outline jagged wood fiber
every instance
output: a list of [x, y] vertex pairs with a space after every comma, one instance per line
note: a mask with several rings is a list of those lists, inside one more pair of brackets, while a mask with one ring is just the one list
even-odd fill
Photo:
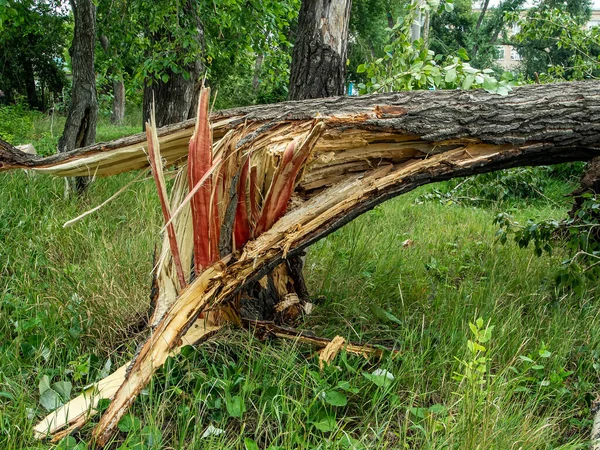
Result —
[[[107, 443], [116, 425], [146, 383], [202, 312], [226, 303], [247, 285], [268, 273], [283, 261], [381, 202], [427, 183], [516, 166], [548, 164], [590, 159], [600, 154], [600, 82], [584, 82], [516, 88], [507, 98], [480, 91], [453, 91], [417, 92], [294, 102], [229, 110], [212, 114], [213, 139], [218, 143], [226, 134], [235, 145], [235, 151], [252, 153], [252, 173], [263, 191], [270, 183], [286, 148], [292, 140], [306, 136], [317, 122], [324, 128], [296, 180], [295, 192], [286, 214], [262, 234], [206, 269], [187, 288], [170, 295], [169, 306], [160, 313], [150, 339], [143, 345], [128, 374], [94, 431], [94, 438], [100, 446]], [[75, 152], [43, 159], [15, 154], [9, 147], [0, 145], [0, 169], [25, 168], [67, 176], [89, 174], [108, 175], [147, 166], [142, 136], [133, 136]], [[185, 122], [158, 130], [161, 151], [168, 164], [184, 160], [194, 123]]]

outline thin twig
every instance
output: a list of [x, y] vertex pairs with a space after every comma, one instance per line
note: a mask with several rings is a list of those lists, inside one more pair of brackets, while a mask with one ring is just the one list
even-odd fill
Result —
[[110, 197], [100, 204], [75, 218], [68, 221], [63, 224], [63, 228], [66, 228], [74, 224], [89, 215], [97, 211], [110, 202], [116, 198], [121, 194], [126, 191], [129, 187], [139, 180], [143, 175], [147, 174], [146, 170], [141, 172], [141, 173]]

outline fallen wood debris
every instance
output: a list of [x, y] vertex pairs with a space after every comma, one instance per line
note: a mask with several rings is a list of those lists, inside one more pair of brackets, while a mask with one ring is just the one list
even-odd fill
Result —
[[[290, 276], [290, 261], [307, 247], [383, 201], [428, 183], [517, 166], [551, 164], [579, 160], [588, 160], [600, 154], [600, 82], [587, 82], [521, 87], [505, 98], [482, 91], [411, 92], [360, 97], [301, 101], [216, 112], [209, 118], [206, 106], [200, 110], [197, 124], [191, 121], [155, 130], [150, 125], [148, 138], [154, 175], [161, 171], [159, 161], [167, 165], [179, 163], [179, 169], [164, 217], [172, 228], [165, 237], [155, 273], [157, 290], [152, 334], [143, 345], [92, 434], [97, 445], [106, 445], [119, 421], [156, 370], [181, 343], [183, 336], [201, 315], [212, 325], [253, 321], [274, 336], [290, 337], [324, 347], [330, 342], [288, 329], [271, 320], [293, 318], [302, 310], [302, 303], [286, 295], [298, 288]], [[147, 142], [142, 134], [42, 159], [15, 151], [7, 144], [0, 142], [0, 170], [22, 168], [63, 176], [97, 175], [102, 176], [148, 167]], [[346, 350], [364, 354], [378, 353], [376, 348], [346, 344]], [[326, 363], [336, 352], [341, 342], [337, 340], [321, 358]], [[257, 290], [270, 290], [285, 296], [268, 297], [252, 295]]]

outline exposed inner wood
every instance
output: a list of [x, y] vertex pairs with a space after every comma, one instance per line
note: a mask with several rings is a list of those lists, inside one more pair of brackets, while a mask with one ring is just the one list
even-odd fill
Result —
[[[160, 310], [154, 317], [155, 328], [133, 362], [127, 375], [93, 433], [96, 444], [105, 445], [120, 419], [156, 370], [165, 360], [200, 314], [223, 305], [232, 305], [236, 296], [251, 283], [256, 283], [285, 260], [382, 202], [427, 183], [516, 166], [548, 164], [590, 159], [600, 154], [600, 82], [588, 82], [521, 87], [505, 98], [479, 91], [452, 91], [418, 92], [305, 101], [237, 109], [213, 114], [212, 121], [215, 155], [233, 155], [237, 162], [249, 157], [248, 184], [240, 192], [246, 192], [250, 220], [258, 223], [259, 210], [269, 200], [269, 191], [291, 142], [302, 142], [319, 121], [325, 129], [311, 146], [309, 155], [295, 181], [295, 193], [287, 207], [287, 212], [269, 228], [203, 271], [184, 290], [175, 285], [159, 302]], [[30, 155], [15, 155], [7, 145], [0, 145], [0, 169], [25, 168], [65, 176], [96, 174], [107, 175], [144, 167], [148, 164], [142, 137], [135, 136], [42, 160]], [[194, 123], [185, 122], [158, 130], [161, 153], [167, 164], [184, 160]], [[189, 207], [175, 222], [176, 233], [181, 233], [189, 220]], [[159, 262], [172, 280], [172, 262], [165, 250]], [[227, 212], [227, 204], [219, 205], [219, 213]], [[238, 173], [244, 165], [236, 163]]]

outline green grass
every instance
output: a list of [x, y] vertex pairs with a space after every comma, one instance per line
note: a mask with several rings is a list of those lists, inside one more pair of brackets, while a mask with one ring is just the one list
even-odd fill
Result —
[[[568, 188], [553, 186], [542, 199], [479, 208], [413, 201], [432, 188], [426, 187], [380, 206], [310, 248], [305, 272], [312, 296], [321, 298], [314, 312], [300, 327], [331, 337], [339, 334], [351, 340], [394, 346], [399, 355], [369, 360], [343, 353], [321, 373], [312, 348], [276, 340], [262, 342], [245, 331], [230, 329], [197, 349], [189, 348], [163, 368], [140, 397], [109, 448], [207, 448], [289, 448], [562, 449], [587, 448], [591, 421], [590, 403], [597, 393], [600, 346], [597, 285], [589, 285], [580, 296], [557, 289], [552, 278], [565, 254], [559, 249], [551, 256], [535, 257], [531, 250], [496, 243], [493, 219], [499, 210], [510, 208], [517, 219], [563, 217], [569, 203], [559, 195]], [[153, 250], [159, 241], [160, 215], [154, 188], [149, 181], [140, 182], [109, 205], [70, 228], [62, 229], [63, 222], [98, 204], [134, 177], [131, 173], [96, 181], [82, 199], [63, 199], [63, 180], [17, 173], [0, 174], [0, 449], [51, 448], [32, 439], [32, 425], [47, 413], [39, 403], [38, 384], [45, 374], [52, 382], [69, 381], [73, 386], [71, 397], [99, 376], [109, 357], [114, 368], [128, 360], [147, 333], [134, 327], [147, 313]], [[494, 329], [484, 351], [474, 355], [467, 346], [474, 336], [468, 325], [480, 317]], [[103, 125], [98, 131], [99, 141], [136, 131]], [[209, 425], [225, 431], [222, 435], [201, 438]], [[486, 373], [469, 375], [467, 365], [485, 365]], [[386, 369], [395, 379], [371, 376], [378, 369]], [[87, 442], [92, 424], [85, 427], [77, 438]], [[387, 321], [373, 304], [396, 317]]]

